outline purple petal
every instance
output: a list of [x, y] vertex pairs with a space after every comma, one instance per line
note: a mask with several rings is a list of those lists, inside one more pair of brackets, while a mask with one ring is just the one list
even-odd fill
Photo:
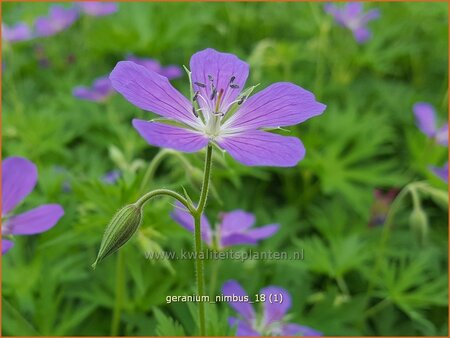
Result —
[[251, 322], [255, 317], [255, 313], [252, 305], [248, 302], [243, 302], [242, 300], [244, 296], [247, 296], [247, 294], [236, 280], [230, 280], [225, 282], [222, 288], [223, 295], [228, 296], [237, 296], [241, 301], [232, 302], [228, 302], [231, 307], [241, 315], [246, 322]]
[[446, 124], [437, 130], [435, 137], [437, 143], [443, 145], [448, 146], [448, 123], [446, 123]]
[[[175, 207], [173, 211], [170, 215], [173, 220], [182, 226], [190, 232], [194, 232], [194, 221], [192, 215], [188, 211], [181, 203], [177, 201]], [[201, 227], [201, 234], [203, 241], [210, 245], [212, 244], [212, 234], [211, 227], [207, 218], [203, 214], [200, 221]]]
[[287, 167], [294, 166], [305, 156], [305, 148], [299, 139], [295, 137], [288, 137], [258, 130], [251, 130], [236, 134], [224, 135], [216, 139], [217, 143], [224, 149], [228, 151], [233, 158], [245, 165], [252, 166], [272, 166]]
[[294, 125], [302, 122], [314, 116], [319, 115], [325, 110], [326, 106], [316, 101], [315, 96], [310, 92], [294, 84], [285, 82], [282, 82], [273, 84], [265, 89], [249, 98], [241, 107], [237, 112], [224, 123], [223, 128], [238, 129], [254, 129], [264, 127], [277, 127]]
[[110, 2], [90, 1], [92, 2], [79, 2], [78, 5], [82, 10], [85, 14], [93, 16], [103, 16], [111, 14], [117, 12], [118, 8], [117, 4]]
[[282, 330], [281, 335], [284, 336], [321, 336], [324, 335], [320, 332], [313, 329], [309, 327], [296, 324], [292, 324], [290, 323], [288, 324], [284, 324], [281, 329]]
[[422, 103], [416, 103], [413, 107], [413, 111], [416, 119], [416, 123], [419, 129], [425, 134], [430, 137], [434, 137], [436, 130], [436, 114], [434, 109], [432, 105], [426, 103], [420, 102]]
[[108, 77], [106, 76], [95, 80], [91, 88], [80, 86], [74, 88], [73, 92], [73, 96], [80, 99], [98, 102], [102, 102], [106, 100], [114, 91], [114, 90]]
[[346, 4], [346, 5], [343, 9], [344, 12], [347, 17], [347, 18], [352, 19], [359, 17], [362, 14], [363, 10], [363, 4], [358, 2], [353, 2]]
[[[219, 111], [225, 112], [225, 108], [236, 99], [244, 87], [249, 73], [249, 65], [232, 54], [219, 52], [209, 48], [196, 53], [191, 57], [190, 64], [192, 75], [192, 83], [195, 91], [199, 91], [200, 96], [206, 99], [207, 103], [200, 99], [198, 101], [201, 108], [208, 108], [209, 111], [215, 111], [214, 106], [211, 106], [216, 104], [218, 94], [214, 100], [210, 100], [212, 92], [212, 83], [219, 94], [222, 89], [223, 91], [222, 97], [219, 108]], [[196, 82], [205, 85], [204, 88], [195, 84]], [[236, 88], [232, 88], [231, 85], [236, 86]], [[232, 83], [229, 82], [233, 79]]]
[[246, 212], [242, 210], [235, 210], [231, 212], [221, 213], [221, 224], [220, 226], [221, 234], [227, 234], [237, 232], [241, 232], [247, 229], [252, 226], [255, 222], [255, 217], [253, 214]]
[[268, 225], [251, 229], [247, 232], [247, 234], [256, 240], [259, 240], [267, 238], [271, 236], [278, 231], [279, 227], [279, 224], [270, 224], [272, 225]]
[[32, 38], [32, 33], [28, 25], [24, 23], [16, 23], [18, 24], [12, 26], [8, 26], [4, 24], [2, 24], [2, 39], [9, 42], [15, 42], [24, 41], [28, 40]]
[[106, 173], [106, 174], [102, 176], [102, 181], [107, 184], [113, 184], [117, 182], [121, 175], [121, 172], [118, 170], [113, 170]]
[[14, 244], [12, 241], [2, 239], [2, 254], [4, 254], [12, 248]]
[[123, 95], [129, 102], [142, 109], [153, 112], [164, 117], [182, 122], [193, 127], [199, 126], [199, 122], [192, 112], [192, 104], [180, 93], [171, 85], [167, 78], [160, 75], [142, 66], [130, 61], [121, 61], [116, 66], [109, 76], [114, 89]]
[[360, 27], [353, 30], [352, 30], [355, 40], [359, 43], [363, 43], [370, 39], [371, 37], [371, 32], [365, 27]]
[[241, 233], [235, 233], [233, 234], [227, 234], [220, 237], [220, 247], [223, 248], [231, 246], [248, 244], [253, 245], [257, 243], [257, 240], [250, 235], [249, 234]]
[[242, 320], [236, 318], [230, 317], [229, 319], [229, 323], [230, 327], [234, 327], [237, 326], [236, 335], [237, 336], [261, 336], [261, 334], [253, 329], [248, 323]]
[[443, 180], [448, 183], [448, 161], [442, 168], [431, 166], [430, 169], [431, 171]]
[[73, 8], [66, 8], [61, 6], [55, 5], [50, 8], [50, 12], [48, 16], [40, 17], [36, 19], [35, 24], [35, 28], [37, 36], [45, 37], [53, 35], [70, 27], [77, 19], [79, 14], [77, 9]]
[[18, 235], [30, 235], [40, 233], [48, 230], [53, 227], [64, 214], [63, 208], [57, 204], [50, 204], [46, 205], [43, 205], [34, 209], [7, 219], [3, 226], [3, 233]]
[[[291, 298], [288, 292], [284, 289], [279, 287], [274, 286], [270, 286], [260, 290], [260, 293], [266, 295], [266, 300], [263, 304], [264, 311], [263, 316], [263, 320], [265, 325], [269, 325], [276, 321], [281, 321], [291, 306]], [[279, 302], [275, 302], [275, 296], [278, 301]], [[270, 299], [273, 299], [271, 304]]]
[[368, 22], [379, 18], [380, 16], [380, 11], [377, 9], [371, 9], [373, 10], [369, 10], [366, 14], [363, 15], [361, 19], [361, 23], [364, 24], [368, 23]]
[[133, 119], [132, 123], [134, 127], [139, 133], [150, 145], [169, 148], [184, 152], [195, 152], [205, 147], [208, 143], [208, 138], [203, 134], [199, 132], [185, 128], [174, 126], [167, 124], [136, 119]]
[[27, 196], [35, 187], [37, 180], [37, 168], [32, 162], [24, 158], [18, 157], [9, 157], [3, 161], [2, 166], [2, 215], [4, 216], [7, 214]]

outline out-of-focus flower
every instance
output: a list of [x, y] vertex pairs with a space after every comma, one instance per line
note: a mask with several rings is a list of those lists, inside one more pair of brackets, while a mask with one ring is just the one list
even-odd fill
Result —
[[102, 181], [107, 184], [112, 184], [116, 183], [119, 178], [120, 178], [121, 174], [119, 170], [113, 170], [108, 172], [102, 177]]
[[362, 3], [354, 2], [345, 4], [342, 8], [330, 3], [325, 4], [324, 8], [326, 12], [334, 17], [336, 23], [348, 29], [352, 32], [355, 39], [358, 43], [363, 43], [371, 38], [371, 33], [367, 27], [369, 21], [379, 18], [381, 12], [377, 9], [373, 9], [364, 13]]
[[436, 175], [446, 182], [448, 183], [448, 162], [442, 167], [440, 167], [430, 166], [430, 170]]
[[[44, 232], [53, 227], [64, 214], [63, 208], [58, 204], [46, 204], [17, 215], [12, 214], [13, 209], [33, 190], [37, 181], [37, 170], [35, 165], [29, 160], [19, 157], [9, 157], [2, 162], [2, 237], [10, 235], [30, 235]], [[2, 239], [2, 253], [6, 252], [13, 246], [13, 242], [6, 239]]]
[[[207, 243], [210, 247], [216, 245], [220, 249], [234, 245], [249, 244], [256, 244], [258, 241], [269, 237], [276, 233], [280, 224], [271, 224], [256, 228], [251, 227], [255, 224], [255, 215], [241, 210], [235, 210], [230, 212], [226, 212], [219, 214], [220, 222], [213, 231], [207, 218], [203, 214], [202, 217], [200, 227], [203, 241]], [[194, 232], [194, 222], [193, 218], [183, 205], [177, 202], [176, 206], [171, 216], [176, 222], [188, 230]]]
[[392, 202], [398, 194], [398, 189], [391, 189], [386, 192], [384, 192], [378, 189], [375, 189], [374, 192], [375, 201], [374, 202], [371, 209], [371, 217], [369, 221], [369, 227], [381, 226], [385, 223], [386, 217]]
[[16, 42], [29, 40], [33, 37], [32, 34], [31, 30], [27, 24], [23, 23], [18, 23], [12, 26], [6, 26], [8, 25], [2, 23], [2, 38], [4, 41], [11, 42]]
[[86, 2], [78, 2], [77, 5], [81, 8], [82, 12], [88, 15], [93, 16], [103, 16], [112, 14], [116, 12], [117, 12], [118, 8], [117, 4], [112, 2], [90, 1]]
[[55, 5], [50, 8], [49, 15], [40, 17], [36, 19], [35, 24], [35, 32], [36, 36], [43, 37], [50, 36], [62, 31], [69, 27], [78, 19], [79, 13], [76, 8], [66, 8], [61, 6]]
[[242, 318], [229, 317], [229, 325], [237, 328], [236, 336], [243, 336], [320, 336], [323, 334], [309, 327], [291, 323], [286, 323], [285, 317], [291, 306], [291, 298], [289, 294], [285, 289], [275, 286], [271, 286], [261, 289], [258, 294], [263, 307], [263, 312], [261, 316], [257, 315], [250, 301], [252, 301], [240, 284], [234, 280], [229, 280], [223, 285], [222, 292], [224, 296], [231, 296], [235, 300], [227, 302]]
[[126, 59], [127, 61], [131, 61], [139, 65], [143, 66], [149, 70], [157, 73], [169, 79], [169, 80], [181, 77], [182, 75], [182, 70], [179, 66], [175, 65], [163, 66], [156, 60], [147, 58], [140, 58], [132, 55], [128, 55]]
[[242, 91], [249, 73], [249, 65], [232, 54], [218, 52], [213, 49], [206, 49], [193, 55], [190, 61], [191, 74], [194, 95], [189, 101], [169, 83], [167, 78], [138, 64], [128, 61], [119, 62], [111, 73], [110, 77], [113, 87], [131, 103], [142, 109], [151, 111], [167, 119], [169, 123], [133, 119], [133, 126], [148, 143], [155, 146], [169, 148], [185, 152], [197, 152], [210, 143], [214, 143], [225, 150], [236, 160], [246, 165], [253, 166], [261, 165], [287, 167], [296, 165], [305, 155], [304, 146], [298, 138], [278, 135], [263, 129], [295, 125], [322, 113], [327, 106], [316, 101], [312, 93], [291, 83], [284, 82], [276, 83], [248, 98], [255, 87]]
[[428, 103], [420, 102], [413, 105], [413, 110], [416, 120], [417, 127], [426, 135], [430, 138], [434, 139], [437, 143], [443, 145], [448, 146], [448, 123], [445, 123], [442, 127], [438, 128], [436, 120], [436, 113], [434, 107]]
[[98, 102], [104, 102], [110, 95], [114, 93], [114, 90], [108, 77], [109, 76], [104, 76], [95, 80], [90, 88], [82, 86], [75, 87], [73, 91], [73, 96], [80, 99]]

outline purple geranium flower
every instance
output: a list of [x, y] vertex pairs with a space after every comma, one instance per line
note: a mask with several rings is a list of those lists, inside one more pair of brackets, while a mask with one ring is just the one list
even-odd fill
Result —
[[50, 8], [49, 15], [40, 17], [36, 19], [35, 24], [36, 35], [42, 37], [50, 36], [55, 34], [68, 28], [78, 19], [79, 13], [77, 9], [73, 7], [71, 8], [66, 8], [61, 6], [55, 5]]
[[[209, 246], [217, 245], [218, 249], [230, 246], [244, 244], [255, 244], [260, 240], [270, 237], [278, 230], [280, 224], [271, 224], [256, 228], [252, 228], [255, 222], [255, 215], [241, 210], [233, 210], [235, 211], [221, 213], [219, 216], [220, 222], [213, 231], [207, 218], [202, 214], [200, 227], [202, 238]], [[181, 203], [177, 202], [176, 206], [171, 216], [175, 221], [188, 230], [194, 232], [194, 221], [191, 215]]]
[[119, 170], [113, 170], [108, 172], [102, 177], [102, 181], [107, 184], [112, 184], [116, 183], [119, 178], [120, 178], [121, 174]]
[[269, 128], [275, 128], [297, 124], [322, 113], [326, 106], [316, 101], [312, 93], [291, 83], [284, 82], [276, 83], [249, 98], [254, 87], [242, 92], [249, 72], [249, 65], [231, 54], [218, 52], [212, 49], [207, 49], [193, 55], [190, 64], [194, 94], [192, 100], [187, 99], [171, 85], [167, 78], [133, 62], [125, 61], [119, 62], [110, 75], [113, 87], [131, 103], [142, 109], [151, 111], [167, 119], [169, 123], [133, 119], [133, 125], [145, 140], [151, 145], [170, 148], [185, 152], [197, 152], [212, 142], [222, 148], [238, 161], [249, 166], [263, 165], [287, 167], [296, 165], [305, 155], [304, 146], [298, 138], [279, 135], [263, 130]]
[[[229, 301], [229, 305], [237, 312], [241, 315], [241, 318], [229, 317], [229, 325], [237, 328], [236, 336], [259, 336], [263, 335], [268, 336], [320, 336], [323, 334], [309, 327], [291, 323], [286, 323], [284, 319], [285, 316], [291, 306], [291, 298], [289, 294], [285, 289], [275, 286], [271, 286], [261, 289], [258, 295], [265, 295], [265, 301], [262, 301], [263, 311], [262, 316], [257, 316], [245, 290], [235, 280], [230, 280], [225, 283], [222, 289], [223, 295], [234, 297], [237, 301]], [[277, 302], [274, 301], [276, 296]]]
[[442, 127], [438, 128], [436, 121], [436, 113], [433, 106], [431, 104], [420, 102], [414, 105], [413, 109], [416, 120], [416, 123], [418, 127], [424, 134], [433, 139], [439, 144], [444, 145], [448, 145], [448, 123], [445, 123]]
[[[28, 235], [40, 233], [48, 230], [53, 227], [64, 214], [62, 207], [57, 204], [46, 204], [17, 215], [11, 213], [16, 206], [32, 191], [37, 181], [37, 170], [35, 165], [30, 161], [26, 159], [18, 157], [9, 157], [3, 161], [2, 166], [2, 237], [9, 235]], [[2, 238], [2, 253], [6, 252], [13, 246], [13, 242]]]
[[448, 183], [448, 162], [442, 167], [438, 167], [430, 166], [430, 170], [436, 175], [446, 182]]
[[81, 2], [77, 3], [78, 5], [85, 14], [92, 16], [103, 16], [112, 14], [116, 12], [117, 12], [118, 8], [117, 4], [112, 2], [91, 1], [89, 2]]
[[96, 79], [93, 83], [91, 88], [86, 87], [82, 86], [75, 87], [73, 91], [73, 96], [80, 99], [98, 102], [104, 102], [114, 91], [108, 76], [104, 76]]
[[380, 14], [380, 11], [376, 9], [370, 10], [364, 14], [363, 9], [363, 3], [353, 2], [349, 3], [342, 7], [338, 7], [335, 5], [330, 3], [325, 5], [325, 11], [329, 14], [333, 16], [336, 22], [340, 25], [349, 29], [353, 33], [354, 37], [358, 43], [362, 43], [366, 41], [371, 38], [371, 33], [366, 26], [369, 21], [379, 18]]
[[18, 23], [12, 26], [6, 26], [8, 25], [2, 23], [2, 39], [8, 42], [16, 42], [29, 40], [32, 38], [32, 34], [31, 30], [27, 24], [23, 23]]
[[157, 73], [169, 79], [169, 80], [181, 77], [182, 75], [182, 69], [178, 66], [175, 65], [163, 66], [156, 60], [147, 58], [140, 58], [132, 55], [128, 55], [126, 59], [127, 61], [131, 61], [137, 64], [145, 67], [149, 70]]

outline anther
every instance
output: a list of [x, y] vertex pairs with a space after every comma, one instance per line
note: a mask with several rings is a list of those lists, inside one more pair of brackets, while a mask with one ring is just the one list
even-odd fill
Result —
[[202, 88], [206, 88], [206, 85], [202, 83], [198, 82], [194, 82], [194, 84]]
[[199, 116], [195, 108], [196, 107], [192, 107], [192, 112], [195, 116], [196, 117], [198, 118]]
[[235, 78], [235, 76], [232, 76], [230, 79], [230, 83], [229, 81], [230, 84], [234, 82]]
[[215, 97], [217, 93], [217, 91], [215, 87], [213, 85], [212, 87], [212, 93], [210, 97], [210, 100], [213, 100]]
[[214, 80], [212, 76], [210, 75], [208, 75], [208, 77], [209, 81], [213, 82]]
[[199, 91], [197, 91], [194, 95], [192, 99], [192, 101], [196, 101], [198, 97], [199, 93]]
[[245, 101], [246, 97], [245, 96], [241, 97], [238, 101], [237, 104], [240, 105]]
[[230, 88], [235, 89], [239, 88], [239, 85], [235, 84], [230, 84]]

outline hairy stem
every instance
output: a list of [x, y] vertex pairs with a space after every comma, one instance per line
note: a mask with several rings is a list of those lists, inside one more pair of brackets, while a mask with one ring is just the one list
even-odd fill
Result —
[[[194, 216], [194, 223], [195, 227], [194, 231], [195, 257], [196, 280], [197, 284], [197, 293], [200, 298], [205, 295], [204, 270], [204, 263], [201, 257], [203, 251], [201, 233], [201, 218], [206, 202], [208, 193], [212, 161], [212, 146], [208, 145], [205, 162], [204, 170], [204, 174], [200, 197], [197, 209], [190, 213]], [[198, 309], [200, 330], [200, 336], [206, 336], [205, 321], [205, 304], [200, 300]]]
[[151, 191], [144, 195], [135, 203], [137, 206], [142, 208], [149, 200], [155, 197], [164, 195], [172, 197], [176, 199], [186, 207], [189, 211], [191, 213], [195, 212], [195, 208], [187, 201], [187, 199], [178, 193], [168, 189], [156, 189], [152, 191]]

